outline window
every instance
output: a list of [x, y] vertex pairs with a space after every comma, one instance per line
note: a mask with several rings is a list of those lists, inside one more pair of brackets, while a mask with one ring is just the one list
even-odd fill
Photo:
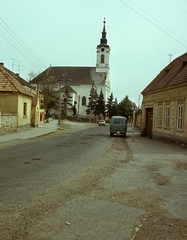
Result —
[[101, 63], [105, 63], [104, 62], [105, 57], [102, 53], [101, 58]]
[[170, 106], [166, 106], [165, 109], [165, 127], [168, 128], [170, 127]]
[[86, 104], [86, 97], [84, 95], [82, 98], [82, 105], [85, 106]]
[[23, 116], [27, 116], [27, 103], [24, 102], [23, 107]]
[[162, 121], [162, 107], [160, 106], [158, 106], [158, 114], [157, 125], [161, 127]]
[[183, 104], [179, 104], [178, 106], [177, 119], [177, 130], [182, 130], [183, 128], [183, 123], [184, 109], [184, 105]]

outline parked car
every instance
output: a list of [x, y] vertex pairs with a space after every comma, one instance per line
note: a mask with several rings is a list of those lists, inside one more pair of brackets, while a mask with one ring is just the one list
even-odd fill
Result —
[[105, 120], [99, 120], [98, 125], [101, 126], [105, 126]]
[[110, 129], [109, 129], [111, 137], [112, 136], [114, 136], [114, 134], [119, 134], [124, 136], [124, 137], [126, 136], [127, 128], [127, 119], [125, 117], [121, 116], [113, 116], [110, 121]]

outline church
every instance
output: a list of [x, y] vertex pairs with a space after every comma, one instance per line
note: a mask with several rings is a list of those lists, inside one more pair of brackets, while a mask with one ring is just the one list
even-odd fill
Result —
[[110, 94], [110, 64], [109, 66], [110, 48], [107, 43], [106, 32], [106, 26], [105, 28], [106, 23], [104, 18], [103, 24], [102, 37], [101, 35], [100, 43], [96, 48], [96, 66], [90, 67], [83, 66], [79, 67], [73, 66], [51, 66], [44, 71], [32, 80], [30, 84], [37, 86], [42, 83], [42, 80], [46, 79], [50, 79], [54, 82], [59, 84], [57, 85], [63, 94], [64, 89], [68, 87], [68, 90], [72, 97], [72, 106], [76, 102], [77, 104], [76, 109], [77, 107], [77, 112], [79, 116], [86, 116], [86, 112], [87, 106], [89, 102], [89, 98], [91, 87], [94, 86], [97, 90], [98, 95], [100, 94], [101, 88], [106, 102]]

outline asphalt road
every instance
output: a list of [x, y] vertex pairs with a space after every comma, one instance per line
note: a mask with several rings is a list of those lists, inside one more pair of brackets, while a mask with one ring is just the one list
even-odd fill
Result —
[[11, 204], [22, 201], [26, 198], [30, 197], [56, 185], [60, 181], [65, 181], [70, 179], [84, 171], [87, 168], [101, 158], [111, 146], [113, 142], [113, 139], [109, 137], [108, 127], [100, 127], [96, 126], [97, 127], [75, 132], [71, 130], [65, 134], [57, 134], [45, 137], [35, 138], [31, 140], [21, 141], [18, 144], [2, 149], [0, 155], [0, 171], [1, 193], [1, 205]]
[[135, 136], [136, 141], [132, 142], [131, 133], [127, 133], [127, 138], [109, 136], [108, 126], [97, 126], [81, 130], [67, 124], [66, 131], [59, 131], [49, 135], [2, 145], [0, 155], [0, 239], [5, 240], [103, 240], [160, 240], [164, 239], [173, 240], [187, 239], [186, 196], [187, 157], [185, 150], [171, 145]]

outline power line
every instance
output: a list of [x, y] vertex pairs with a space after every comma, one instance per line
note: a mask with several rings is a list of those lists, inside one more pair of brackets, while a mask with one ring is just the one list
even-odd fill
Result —
[[[187, 45], [184, 44], [180, 41], [167, 32], [163, 29], [154, 23], [142, 14], [139, 12], [135, 10], [135, 9], [128, 5], [124, 2], [121, 0], [117, 0], [127, 7], [133, 11], [147, 21], [151, 24], [153, 25], [160, 30], [173, 39], [182, 45], [182, 46], [187, 47]], [[150, 16], [152, 15], [147, 14]]]
[[145, 11], [145, 10], [141, 8], [137, 5], [131, 1], [129, 0], [128, 1], [138, 8], [153, 19], [154, 20], [167, 29], [178, 37], [182, 40], [187, 43], [187, 41], [176, 33], [171, 29], [169, 28], [165, 25], [159, 21], [151, 15]]
[[0, 29], [2, 33], [1, 34], [5, 40], [9, 42], [12, 45], [23, 55], [36, 66], [39, 67], [45, 67], [45, 64], [32, 52], [20, 38], [16, 35], [2, 18], [0, 18], [0, 25], [5, 29], [6, 33], [2, 30]]
[[4, 40], [5, 39], [8, 43], [9, 41], [10, 46], [11, 45], [19, 52], [26, 58], [31, 62], [37, 67], [40, 68], [40, 67], [34, 60], [29, 57], [29, 55], [28, 55], [24, 52], [22, 50], [17, 44], [12, 42], [2, 30], [1, 29], [2, 32], [0, 34]]

